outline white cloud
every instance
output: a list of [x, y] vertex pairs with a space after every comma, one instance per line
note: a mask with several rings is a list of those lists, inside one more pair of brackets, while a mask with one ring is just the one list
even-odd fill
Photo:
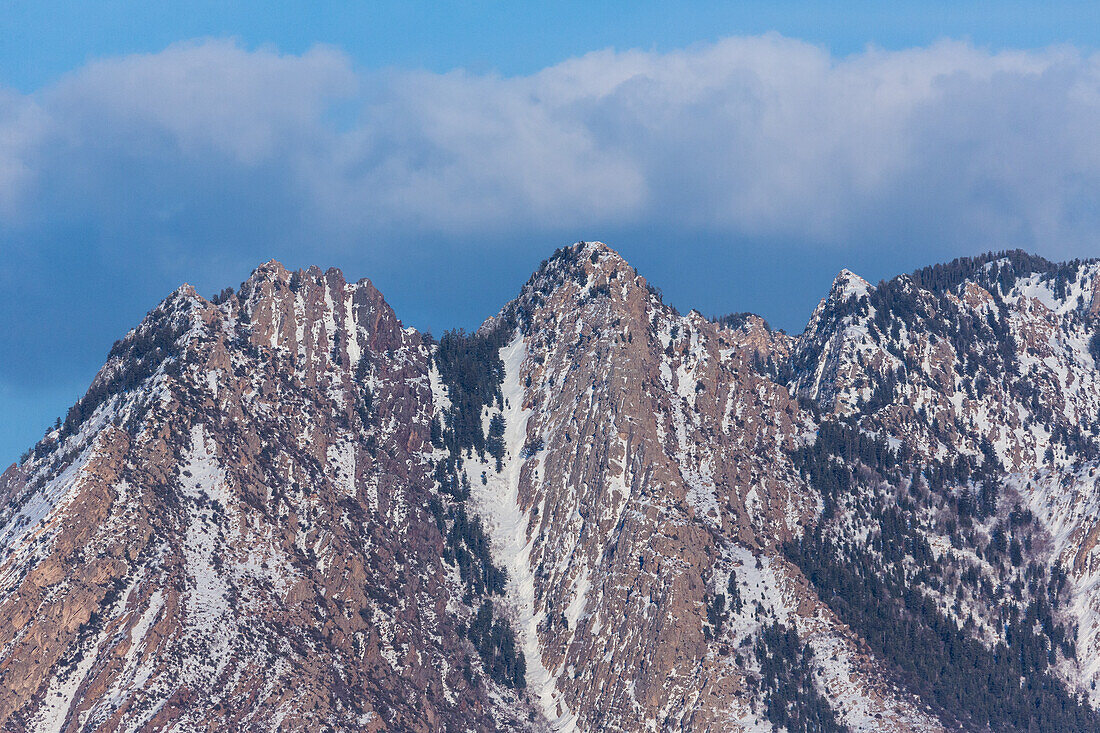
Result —
[[667, 53], [601, 50], [522, 77], [354, 68], [339, 50], [320, 47], [298, 57], [217, 40], [174, 45], [161, 53], [95, 61], [32, 96], [0, 91], [0, 222], [12, 229], [32, 229], [58, 218], [154, 231], [166, 221], [198, 216], [213, 231], [272, 214], [263, 202], [277, 201], [277, 217], [294, 224], [294, 237], [371, 231], [494, 234], [550, 229], [682, 225], [736, 236], [801, 239], [809, 246], [881, 246], [884, 241], [930, 239], [976, 248], [1024, 245], [1058, 255], [1095, 253], [1100, 164], [1100, 59], [1069, 48], [993, 53], [958, 41], [894, 52], [871, 49], [843, 59], [800, 41], [769, 35], [730, 39]]

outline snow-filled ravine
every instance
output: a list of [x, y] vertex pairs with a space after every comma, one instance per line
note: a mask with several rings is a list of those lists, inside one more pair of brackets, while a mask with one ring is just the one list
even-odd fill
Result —
[[[534, 578], [530, 565], [532, 542], [528, 540], [529, 513], [519, 506], [519, 491], [530, 410], [523, 409], [525, 398], [521, 370], [528, 351], [522, 336], [518, 334], [509, 344], [501, 349], [500, 355], [505, 367], [505, 377], [502, 385], [505, 448], [502, 470], [497, 473], [491, 457], [466, 461], [464, 467], [469, 479], [475, 507], [485, 523], [490, 536], [494, 562], [507, 570], [506, 598], [514, 613], [513, 623], [525, 656], [527, 688], [551, 724], [552, 730], [573, 733], [577, 730], [576, 719], [556, 685], [556, 676], [545, 667], [537, 629], [545, 614], [535, 608]], [[485, 416], [486, 426], [490, 417]]]

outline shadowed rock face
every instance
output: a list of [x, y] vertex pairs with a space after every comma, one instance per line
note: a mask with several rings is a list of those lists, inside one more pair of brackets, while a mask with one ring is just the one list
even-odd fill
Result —
[[[803, 547], [834, 547], [839, 565], [893, 558], [883, 504], [902, 508], [905, 528], [923, 538], [891, 562], [915, 591], [988, 649], [1005, 642], [1007, 609], [1047, 597], [1039, 622], [1054, 661], [1033, 673], [1087, 694], [1100, 671], [1096, 617], [1096, 439], [1100, 389], [1088, 345], [1097, 313], [1098, 265], [1002, 272], [997, 259], [938, 289], [916, 275], [874, 287], [845, 270], [799, 338], [772, 331], [755, 315], [719, 322], [675, 312], [617, 253], [596, 242], [558, 250], [475, 338], [495, 345], [484, 363], [462, 366], [487, 392], [470, 403], [463, 378], [436, 368], [431, 341], [404, 327], [369, 280], [349, 285], [338, 270], [288, 272], [275, 261], [260, 266], [237, 292], [209, 301], [182, 286], [120, 342], [66, 422], [0, 478], [0, 726], [15, 730], [708, 730], [771, 729], [817, 714], [826, 730], [937, 730], [954, 727], [965, 711], [919, 687], [838, 589], [808, 567]], [[879, 441], [892, 466], [821, 443], [838, 430]], [[454, 442], [460, 403], [480, 422], [485, 451]], [[1051, 592], [1026, 568], [1058, 560], [1071, 576]], [[808, 653], [788, 657], [767, 645], [787, 628]], [[971, 518], [958, 496], [980, 493], [976, 475], [997, 477]], [[789, 695], [772, 672], [773, 657], [806, 681]], [[1027, 544], [1019, 563], [996, 553], [998, 533]], [[499, 666], [523, 659], [519, 684]], [[820, 479], [835, 467], [839, 489]]]

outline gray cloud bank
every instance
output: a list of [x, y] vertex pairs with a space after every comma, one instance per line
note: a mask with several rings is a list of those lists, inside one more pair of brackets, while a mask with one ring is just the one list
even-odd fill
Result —
[[61, 247], [40, 232], [63, 225], [97, 232], [100, 247], [116, 246], [132, 232], [180, 251], [231, 241], [244, 226], [266, 235], [348, 241], [370, 235], [495, 236], [566, 228], [681, 227], [744, 238], [797, 240], [814, 247], [876, 247], [886, 240], [935, 241], [969, 250], [1023, 245], [1056, 256], [1094, 255], [1100, 176], [1100, 58], [1069, 47], [995, 53], [955, 41], [899, 52], [873, 50], [840, 59], [815, 46], [776, 35], [725, 40], [672, 52], [598, 51], [521, 77], [356, 68], [338, 49], [319, 47], [299, 57], [215, 39], [174, 45], [159, 53], [94, 61], [32, 95], [0, 90], [0, 231], [7, 246]]

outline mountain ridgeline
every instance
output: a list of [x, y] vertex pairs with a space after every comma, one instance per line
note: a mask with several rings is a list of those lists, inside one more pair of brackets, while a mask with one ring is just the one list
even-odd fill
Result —
[[261, 730], [404, 731], [1100, 731], [1100, 260], [1055, 263], [1014, 250], [924, 268], [875, 285], [842, 271], [799, 336], [786, 335], [750, 313], [708, 318], [664, 305], [660, 291], [602, 243], [583, 242], [555, 251], [501, 311], [474, 333], [423, 334], [404, 326], [368, 279], [349, 284], [337, 269], [290, 271], [271, 261], [209, 301], [183, 285], [116, 344], [84, 397], [0, 478], [0, 729], [18, 731]]

